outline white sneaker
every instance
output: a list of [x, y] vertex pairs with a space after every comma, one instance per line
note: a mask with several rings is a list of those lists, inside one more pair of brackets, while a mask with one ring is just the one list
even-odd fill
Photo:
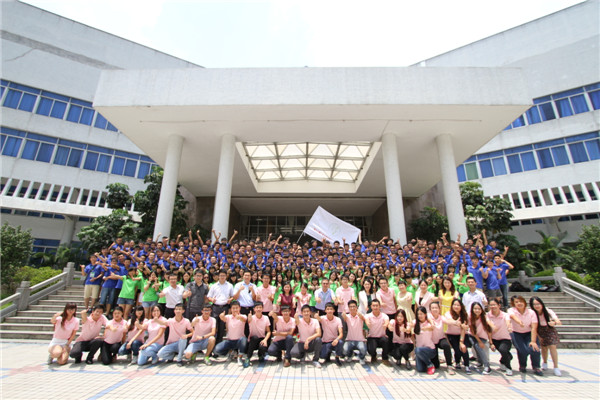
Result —
[[243, 366], [243, 362], [242, 357], [238, 357], [237, 360], [237, 365], [242, 366]]
[[505, 372], [506, 371], [506, 367], [502, 364], [500, 364], [500, 368], [499, 368], [501, 372]]
[[548, 367], [548, 364], [546, 363], [542, 363], [541, 368], [544, 372], [545, 369], [546, 371]]
[[130, 362], [130, 364], [137, 364], [138, 360], [138, 356], [133, 356]]
[[366, 363], [364, 359], [359, 358], [359, 361], [360, 365], [365, 365]]
[[513, 373], [512, 369], [507, 369], [506, 371], [506, 375], [508, 376], [512, 376], [513, 374]]
[[313, 366], [318, 369], [321, 369], [322, 367], [321, 363], [317, 361], [313, 361]]
[[554, 375], [556, 376], [560, 376], [558, 377], [562, 376], [562, 374], [559, 368], [554, 368]]
[[51, 355], [48, 356], [47, 364], [49, 365], [53, 363], [53, 359]]

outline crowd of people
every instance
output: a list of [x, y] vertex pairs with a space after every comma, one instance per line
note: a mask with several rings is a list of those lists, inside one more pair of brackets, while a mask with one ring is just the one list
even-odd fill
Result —
[[255, 353], [259, 362], [271, 359], [289, 368], [293, 360], [304, 360], [312, 354], [311, 363], [318, 369], [327, 361], [340, 366], [357, 358], [359, 364], [378, 362], [391, 365], [390, 356], [400, 366], [432, 374], [445, 362], [449, 375], [457, 372], [491, 374], [490, 351], [499, 353], [500, 371], [512, 376], [511, 347], [516, 347], [519, 371], [525, 374], [529, 358], [534, 375], [543, 375], [550, 351], [555, 375], [560, 376], [557, 351], [558, 335], [555, 327], [561, 324], [556, 314], [536, 295], [527, 301], [519, 295], [508, 298], [507, 274], [514, 266], [506, 260], [507, 247], [501, 251], [493, 240], [488, 243], [485, 231], [462, 242], [460, 235], [452, 242], [445, 233], [436, 243], [416, 239], [403, 246], [386, 236], [377, 242], [359, 239], [354, 243], [317, 241], [299, 245], [281, 237], [251, 240], [236, 240], [237, 230], [229, 240], [212, 231], [215, 240], [205, 240], [189, 231], [187, 237], [172, 240], [161, 236], [138, 243], [119, 239], [90, 256], [90, 264], [80, 266], [85, 281], [84, 308], [77, 319], [77, 304], [68, 303], [62, 312], [51, 317], [55, 333], [49, 348], [49, 363], [66, 364], [70, 356], [78, 364], [87, 351], [85, 363], [92, 364], [99, 349], [101, 362], [107, 366], [123, 355], [133, 364], [143, 365], [174, 361], [181, 366], [194, 361], [199, 354], [208, 366], [215, 358], [226, 357], [245, 367], [250, 365]]

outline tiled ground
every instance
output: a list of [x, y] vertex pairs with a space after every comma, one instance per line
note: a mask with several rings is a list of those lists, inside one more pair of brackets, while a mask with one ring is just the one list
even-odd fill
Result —
[[600, 399], [600, 350], [560, 350], [563, 377], [556, 377], [549, 372], [543, 377], [516, 373], [511, 378], [497, 371], [498, 354], [492, 354], [494, 372], [488, 376], [476, 374], [469, 376], [460, 373], [453, 376], [447, 375], [445, 368], [431, 376], [380, 364], [363, 367], [356, 362], [343, 365], [342, 369], [331, 363], [319, 371], [309, 364], [294, 364], [289, 368], [270, 362], [254, 365], [246, 369], [220, 359], [210, 366], [197, 362], [190, 366], [178, 367], [173, 364], [142, 368], [127, 365], [124, 359], [110, 366], [69, 363], [65, 366], [47, 365], [47, 343], [0, 341], [0, 348], [2, 359], [0, 382], [2, 399], [61, 399], [223, 399], [275, 399], [279, 400], [316, 399], [428, 399], [450, 398], [473, 399]]

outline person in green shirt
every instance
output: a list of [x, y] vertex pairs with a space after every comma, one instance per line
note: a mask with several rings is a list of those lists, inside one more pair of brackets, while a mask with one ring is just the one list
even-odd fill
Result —
[[141, 278], [138, 274], [138, 271], [136, 267], [129, 267], [127, 275], [122, 276], [114, 274], [110, 276], [123, 281], [121, 290], [119, 297], [117, 301], [118, 305], [122, 307], [124, 311], [124, 318], [129, 318], [129, 314], [132, 308], [135, 303], [135, 298], [136, 290], [140, 288]]
[[468, 277], [472, 276], [472, 274], [468, 272], [466, 264], [462, 263], [459, 268], [459, 272], [455, 274], [454, 279], [453, 277], [453, 282], [458, 291], [461, 296], [469, 290], [466, 282]]
[[158, 300], [159, 300], [158, 293], [161, 289], [161, 284], [159, 279], [154, 271], [152, 271], [147, 279], [142, 280], [142, 290], [143, 294], [142, 299], [142, 306], [144, 307], [145, 315], [146, 319], [151, 319], [151, 310], [153, 306], [157, 304]]

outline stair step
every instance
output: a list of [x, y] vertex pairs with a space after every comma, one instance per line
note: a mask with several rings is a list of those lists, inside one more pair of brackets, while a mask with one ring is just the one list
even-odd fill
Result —
[[20, 339], [37, 340], [50, 341], [53, 336], [53, 331], [41, 331], [33, 332], [26, 330], [19, 331], [15, 330], [6, 330], [2, 329], [2, 325], [0, 325], [0, 338], [5, 339]]
[[567, 326], [570, 325], [600, 325], [600, 318], [595, 317], [581, 318], [573, 318], [562, 316], [560, 319], [563, 325]]
[[56, 294], [48, 296], [48, 300], [61, 300], [66, 302], [67, 301], [75, 301], [75, 302], [83, 300], [83, 295], [73, 294], [74, 295], [68, 294]]
[[595, 313], [596, 311], [597, 310], [593, 307], [589, 306], [566, 306], [562, 305], [558, 306], [548, 307], [560, 315], [562, 313], [580, 312], [584, 312]]
[[577, 349], [600, 349], [600, 339], [561, 339], [560, 344], [556, 347], [560, 348]]
[[40, 331], [48, 331], [53, 332], [54, 326], [48, 322], [46, 323], [4, 323], [0, 324], [0, 329], [4, 331], [4, 330], [11, 331], [18, 330], [16, 331], [28, 330], [37, 332]]
[[565, 325], [563, 324], [562, 326], [558, 326], [557, 329], [559, 333], [572, 332], [587, 332], [591, 331], [596, 332], [600, 329], [598, 325]]
[[558, 333], [559, 334], [559, 338], [563, 339], [596, 339], [600, 340], [600, 331], [596, 330], [597, 331], [587, 332], [563, 332], [559, 330]]
[[[46, 300], [40, 300], [39, 303], [41, 305], [49, 305], [58, 307], [62, 309], [68, 301], [64, 300], [44, 299]], [[84, 301], [81, 297], [78, 301], [73, 301], [78, 307], [84, 305]]]

